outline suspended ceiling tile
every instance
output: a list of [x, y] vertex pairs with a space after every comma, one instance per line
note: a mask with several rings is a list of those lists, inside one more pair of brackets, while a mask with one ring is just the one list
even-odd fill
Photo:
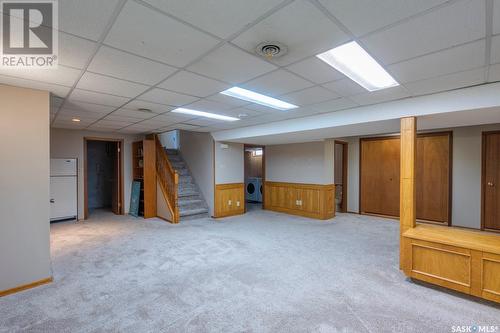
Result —
[[92, 42], [85, 39], [79, 38], [59, 31], [59, 39], [58, 62], [59, 64], [80, 69], [84, 68], [89, 61], [94, 52], [97, 47], [97, 43]]
[[84, 90], [79, 89], [75, 89], [68, 97], [69, 101], [82, 102], [91, 103], [109, 106], [113, 106], [117, 107], [122, 105], [128, 102], [129, 98], [100, 93]]
[[362, 94], [350, 96], [350, 99], [357, 103], [361, 105], [366, 105], [379, 103], [387, 101], [400, 99], [410, 97], [410, 94], [408, 90], [401, 86], [393, 87], [376, 91], [370, 92], [366, 92]]
[[345, 76], [315, 56], [291, 65], [287, 67], [287, 69], [315, 83], [320, 84], [344, 78]]
[[250, 52], [254, 53], [256, 46], [263, 42], [267, 42], [278, 41], [288, 47], [288, 53], [281, 57], [270, 60], [278, 65], [286, 65], [313, 55], [318, 54], [342, 44], [348, 41], [349, 37], [323, 13], [310, 2], [303, 0], [297, 0], [252, 27], [233, 40], [233, 43]]
[[82, 76], [76, 88], [81, 89], [105, 93], [118, 96], [129, 97], [133, 97], [137, 96], [149, 88], [148, 86], [127, 81], [121, 80], [98, 74], [87, 72]]
[[92, 61], [88, 69], [89, 71], [127, 80], [150, 85], [156, 84], [174, 72], [176, 68], [124, 52], [108, 47], [102, 46]]
[[159, 114], [163, 113], [168, 112], [174, 109], [174, 107], [162, 104], [154, 103], [137, 99], [131, 101], [122, 108], [127, 109], [135, 112], [139, 110], [140, 109], [149, 109], [154, 113]]
[[410, 20], [362, 39], [367, 51], [384, 64], [390, 64], [465, 43], [480, 39], [485, 37], [485, 10], [484, 1], [470, 0], [463, 0], [430, 13]]
[[109, 23], [116, 8], [120, 1], [118, 0], [108, 0], [104, 1], [100, 0], [64, 0], [58, 2], [59, 8], [59, 29], [65, 32], [91, 39], [97, 41], [103, 33], [106, 27]]
[[448, 0], [379, 0], [375, 1], [371, 0], [358, 0], [354, 1], [348, 0], [319, 0], [321, 4], [327, 8], [329, 12], [342, 22], [353, 33], [357, 36], [360, 36], [388, 25], [392, 24], [409, 17], [446, 2]]
[[485, 77], [485, 68], [475, 69], [446, 75], [418, 81], [405, 83], [405, 87], [414, 95], [421, 95], [456, 89], [479, 84], [484, 83]]
[[339, 95], [327, 89], [319, 86], [309, 88], [296, 92], [281, 96], [283, 100], [291, 103], [296, 105], [303, 106], [322, 102], [340, 97]]
[[235, 47], [227, 44], [215, 50], [196, 63], [187, 68], [190, 70], [221, 81], [235, 84], [247, 81], [253, 78], [276, 69], [275, 66], [255, 56], [242, 51]]
[[231, 87], [228, 84], [201, 76], [187, 71], [182, 71], [177, 73], [161, 84], [158, 87], [177, 92], [200, 97], [205, 97], [222, 91]]
[[291, 73], [284, 70], [277, 70], [250, 81], [242, 85], [243, 88], [258, 92], [265, 95], [276, 97], [290, 92], [299, 90], [313, 86], [313, 84]]
[[449, 49], [389, 66], [390, 71], [398, 82], [411, 82], [461, 71], [480, 67], [484, 65], [485, 53], [485, 42], [482, 40], [476, 42]]
[[106, 38], [105, 44], [159, 61], [175, 66], [181, 67], [186, 65], [196, 59], [219, 43], [219, 40], [213, 38], [208, 35], [158, 12], [130, 0], [126, 4]]
[[151, 5], [171, 14], [204, 30], [222, 38], [226, 38], [238, 31], [267, 12], [283, 1], [281, 0], [229, 0], [207, 1], [198, 1], [195, 6], [191, 1], [163, 0], [145, 0]]
[[355, 82], [350, 79], [346, 78], [347, 79], [343, 79], [323, 84], [323, 88], [324, 87], [337, 93], [342, 96], [346, 97], [366, 92], [366, 90]]
[[188, 104], [193, 102], [199, 99], [199, 98], [182, 94], [169, 91], [157, 88], [155, 88], [145, 93], [137, 98], [140, 100], [173, 106], [180, 106]]

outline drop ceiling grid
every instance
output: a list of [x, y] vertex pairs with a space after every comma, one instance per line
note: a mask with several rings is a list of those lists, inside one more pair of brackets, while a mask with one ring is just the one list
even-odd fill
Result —
[[[340, 29], [347, 32], [350, 37], [357, 40], [386, 30], [418, 17], [426, 15], [434, 11], [459, 2], [464, 0], [450, 1], [398, 21], [389, 25], [370, 32], [357, 38], [346, 28], [341, 26], [344, 25], [316, 0], [309, 0], [318, 8], [337, 25], [341, 25]], [[81, 70], [80, 76], [68, 93], [64, 103], [60, 106], [59, 110], [64, 109], [66, 100], [69, 100], [77, 87], [77, 85], [86, 72], [104, 75], [96, 71], [89, 70], [89, 66], [97, 54], [102, 46], [109, 47], [104, 41], [109, 31], [112, 27], [114, 22], [119, 16], [119, 12], [125, 6], [125, 1], [119, 1], [115, 11], [107, 25], [105, 30], [97, 41], [97, 45], [95, 50], [86, 64]], [[225, 39], [215, 36], [219, 42], [213, 49], [213, 51], [227, 44], [237, 48], [240, 51], [247, 53], [253, 57], [257, 58], [254, 54], [243, 49], [232, 43], [232, 41], [245, 31], [258, 24], [263, 20], [286, 7], [292, 3], [300, 0], [293, 1], [290, 0], [281, 2], [281, 3], [232, 35]], [[289, 69], [293, 65], [308, 59], [314, 59], [314, 56], [307, 56], [285, 66], [276, 65], [276, 63], [264, 60], [276, 67], [273, 71], [262, 74], [260, 77], [267, 75], [279, 70], [286, 71], [310, 83], [311, 87], [305, 87], [294, 91], [286, 92], [286, 94], [300, 93], [301, 91], [316, 87], [320, 88], [324, 83], [315, 82]], [[170, 66], [177, 70], [155, 85], [150, 85], [148, 89], [140, 94], [130, 99], [122, 105], [117, 107], [101, 119], [105, 119], [107, 115], [111, 115], [115, 112], [126, 109], [126, 105], [130, 103], [167, 80], [169, 78], [177, 73], [182, 69], [153, 59], [124, 50], [112, 47], [112, 49], [145, 59], [145, 60], [154, 61], [159, 64]], [[153, 6], [148, 6], [148, 8], [156, 10], [161, 13], [175, 19], [180, 22], [198, 30], [212, 37], [215, 37], [211, 33], [182, 20], [170, 14], [159, 10]], [[135, 82], [135, 80], [128, 80], [105, 74], [104, 76], [134, 83], [144, 84], [144, 82]], [[209, 100], [219, 93], [215, 93], [198, 100]], [[133, 2], [144, 5], [145, 1], [136, 0]], [[215, 79], [199, 73], [194, 74], [201, 75], [209, 79]], [[51, 82], [40, 82], [40, 84], [51, 85]], [[85, 36], [76, 36], [83, 40], [87, 40]], [[247, 81], [258, 79], [259, 77], [255, 77]], [[133, 124], [140, 124], [143, 120], [141, 120]], [[62, 65], [62, 67], [67, 67], [71, 68], [71, 66]], [[233, 109], [239, 108], [241, 106], [235, 106]], [[255, 117], [264, 116], [264, 113]], [[322, 101], [314, 104], [322, 104]], [[206, 55], [211, 54], [210, 50]], [[73, 35], [70, 31], [68, 35]], [[235, 122], [234, 126], [239, 126]], [[193, 72], [188, 69], [187, 72]], [[54, 123], [57, 117], [52, 121]], [[332, 99], [345, 98], [341, 97]], [[442, 51], [438, 49], [436, 52]], [[94, 41], [92, 40], [88, 40], [89, 42]]]

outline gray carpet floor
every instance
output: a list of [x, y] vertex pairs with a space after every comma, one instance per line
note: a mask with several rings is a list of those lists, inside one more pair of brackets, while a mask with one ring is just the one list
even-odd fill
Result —
[[0, 332], [318, 332], [451, 332], [454, 325], [500, 325], [500, 307], [465, 297], [408, 281], [398, 269], [398, 223], [392, 220], [340, 213], [335, 219], [324, 222], [255, 209], [245, 215], [215, 221], [211, 219], [192, 220], [174, 226], [157, 219], [145, 220], [99, 213], [84, 223], [66, 222], [52, 225], [51, 234], [54, 283], [0, 299]]

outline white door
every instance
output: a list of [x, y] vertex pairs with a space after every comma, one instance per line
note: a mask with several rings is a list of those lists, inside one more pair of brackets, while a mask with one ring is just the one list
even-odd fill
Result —
[[77, 215], [77, 184], [76, 177], [50, 177], [50, 197], [51, 201], [50, 205], [51, 213], [51, 220], [58, 219], [76, 217]]

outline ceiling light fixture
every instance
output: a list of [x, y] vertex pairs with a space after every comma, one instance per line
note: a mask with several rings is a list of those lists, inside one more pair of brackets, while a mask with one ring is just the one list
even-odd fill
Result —
[[82, 121], [78, 118], [72, 118], [72, 122], [79, 122]]
[[221, 92], [222, 94], [240, 99], [262, 105], [276, 109], [284, 111], [292, 109], [298, 108], [298, 106], [264, 95], [248, 90], [238, 87], [234, 87]]
[[239, 120], [238, 118], [221, 115], [217, 114], [194, 110], [183, 108], [177, 108], [170, 112], [176, 113], [187, 114], [195, 116], [210, 118], [219, 120], [228, 121], [235, 121]]
[[317, 55], [317, 57], [336, 69], [369, 91], [374, 91], [388, 88], [400, 85], [388, 72], [355, 41], [352, 41]]

